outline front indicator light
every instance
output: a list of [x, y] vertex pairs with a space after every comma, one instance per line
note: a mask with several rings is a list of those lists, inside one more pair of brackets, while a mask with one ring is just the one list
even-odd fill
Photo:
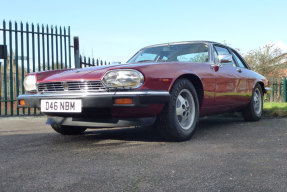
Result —
[[133, 99], [131, 98], [117, 98], [114, 100], [114, 104], [133, 104]]
[[171, 81], [171, 79], [165, 78], [164, 78], [160, 80], [163, 81], [161, 82], [167, 83]]
[[26, 105], [25, 100], [20, 100], [19, 103], [20, 106], [25, 106]]

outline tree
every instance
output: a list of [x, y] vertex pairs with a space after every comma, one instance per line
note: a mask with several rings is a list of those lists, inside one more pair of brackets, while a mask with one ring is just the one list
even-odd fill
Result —
[[282, 57], [286, 55], [282, 53], [281, 49], [277, 47], [273, 44], [268, 44], [264, 46], [259, 48], [260, 49], [253, 50], [247, 53], [244, 58], [245, 58], [251, 69], [265, 76], [269, 76], [278, 77], [282, 76], [284, 74], [284, 70], [281, 69], [286, 69], [286, 64], [282, 63]]

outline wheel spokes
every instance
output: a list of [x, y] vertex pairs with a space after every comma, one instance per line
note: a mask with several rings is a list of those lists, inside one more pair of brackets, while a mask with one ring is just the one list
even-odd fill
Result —
[[185, 99], [180, 95], [179, 95], [176, 102], [176, 115], [178, 116], [182, 116], [184, 111], [186, 110], [184, 110], [185, 106]]
[[177, 99], [176, 108], [176, 114], [180, 123], [182, 124], [186, 124], [189, 119], [191, 115], [190, 103], [189, 102], [187, 98], [182, 95], [179, 95]]
[[183, 89], [179, 94], [177, 97], [176, 101], [175, 114], [178, 121], [178, 122], [182, 128], [186, 130], [189, 129], [192, 124], [193, 124], [195, 116], [194, 106], [195, 106], [193, 97], [189, 90], [185, 89]]

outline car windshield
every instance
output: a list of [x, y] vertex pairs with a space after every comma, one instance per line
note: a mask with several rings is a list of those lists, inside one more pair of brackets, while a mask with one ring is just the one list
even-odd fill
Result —
[[127, 63], [131, 63], [152, 62], [195, 62], [204, 63], [209, 61], [208, 44], [202, 43], [190, 43], [188, 44], [175, 44], [171, 45], [159, 46], [145, 48], [141, 50], [130, 59]]

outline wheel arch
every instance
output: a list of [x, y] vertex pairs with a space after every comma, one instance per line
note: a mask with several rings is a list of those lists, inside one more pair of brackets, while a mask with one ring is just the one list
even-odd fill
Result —
[[265, 94], [266, 92], [264, 83], [261, 81], [259, 81], [256, 83], [254, 87], [256, 86], [256, 84], [259, 84], [262, 90], [262, 93]]
[[178, 79], [183, 79], [183, 78], [187, 79], [192, 83], [195, 88], [197, 93], [200, 106], [201, 106], [203, 99], [204, 93], [203, 89], [203, 85], [200, 79], [197, 75], [193, 74], [183, 74], [176, 79], [175, 80], [171, 86], [169, 90], [171, 89], [171, 88]]

